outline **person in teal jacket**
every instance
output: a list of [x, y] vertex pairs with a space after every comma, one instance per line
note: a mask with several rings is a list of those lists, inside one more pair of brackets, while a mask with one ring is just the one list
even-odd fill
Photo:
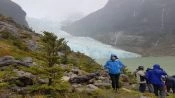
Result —
[[106, 70], [107, 68], [107, 70], [112, 81], [112, 88], [117, 91], [118, 91], [119, 87], [119, 81], [120, 75], [122, 72], [125, 66], [118, 58], [117, 55], [112, 54], [110, 60], [106, 62], [105, 66], [104, 66]]

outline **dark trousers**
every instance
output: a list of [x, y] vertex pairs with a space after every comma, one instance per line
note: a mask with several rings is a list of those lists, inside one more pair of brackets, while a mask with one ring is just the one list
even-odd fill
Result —
[[140, 83], [139, 87], [139, 91], [142, 93], [144, 93], [146, 89], [146, 83]]
[[118, 90], [119, 88], [119, 80], [120, 74], [109, 74], [112, 82], [112, 87], [114, 90]]
[[161, 97], [165, 96], [165, 90], [163, 86], [157, 85], [153, 85], [154, 89], [154, 93], [157, 97], [158, 96], [160, 95]]

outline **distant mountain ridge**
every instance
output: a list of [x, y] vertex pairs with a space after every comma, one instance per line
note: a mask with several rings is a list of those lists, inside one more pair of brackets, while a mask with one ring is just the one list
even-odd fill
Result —
[[10, 0], [0, 0], [0, 14], [4, 15], [5, 16], [13, 18], [14, 21], [21, 25], [28, 26], [28, 24], [26, 20], [26, 12], [18, 5], [12, 1]]
[[[71, 24], [65, 27], [62, 29], [74, 35], [81, 36], [89, 36], [108, 44], [110, 44], [118, 47], [122, 49], [138, 53], [140, 53], [143, 55], [172, 55], [172, 53], [162, 53], [164, 50], [169, 51], [174, 51], [174, 44], [175, 40], [173, 40], [175, 37], [174, 35], [175, 31], [175, 5], [175, 1], [173, 0], [119, 0], [109, 0], [106, 6], [98, 11], [95, 12], [82, 19]], [[162, 42], [170, 46], [161, 45]], [[150, 47], [146, 51], [145, 47]], [[155, 53], [155, 51], [156, 51], [161, 53]], [[168, 39], [167, 36], [171, 36]], [[158, 50], [161, 49], [161, 52]]]
[[167, 0], [169, 1], [161, 0], [109, 0], [109, 1], [105, 7], [100, 10], [95, 12], [80, 20], [73, 23], [69, 26], [65, 27], [65, 30], [70, 32], [75, 35], [83, 35], [93, 36], [97, 34], [101, 34], [105, 33], [122, 31], [129, 32], [141, 32], [149, 31], [150, 33], [154, 32], [158, 32], [163, 30], [168, 31], [175, 31], [174, 26], [175, 28], [175, 19], [174, 21], [175, 13], [175, 6], [174, 8], [175, 1], [173, 0]]

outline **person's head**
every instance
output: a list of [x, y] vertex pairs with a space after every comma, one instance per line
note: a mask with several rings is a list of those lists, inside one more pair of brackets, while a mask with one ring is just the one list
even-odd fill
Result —
[[162, 67], [161, 69], [159, 64], [155, 64], [154, 66], [153, 64], [153, 69], [158, 69], [162, 70]]
[[118, 55], [111, 54], [111, 60], [114, 61], [119, 58], [116, 56]]
[[144, 70], [144, 66], [140, 66], [139, 65], [138, 70]]

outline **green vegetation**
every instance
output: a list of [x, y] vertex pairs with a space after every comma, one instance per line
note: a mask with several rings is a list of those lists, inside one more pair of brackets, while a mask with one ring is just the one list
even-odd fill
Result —
[[7, 31], [1, 31], [0, 33], [2, 38], [7, 41], [8, 41], [12, 44], [18, 48], [22, 50], [27, 51], [28, 49], [27, 45], [24, 43], [24, 41], [19, 38], [15, 37], [16, 36], [11, 33]]
[[3, 69], [0, 69], [0, 89], [4, 89], [9, 87], [11, 85], [13, 85], [9, 83], [9, 80], [15, 76], [15, 73], [13, 71], [13, 67], [11, 66], [8, 67]]
[[53, 33], [45, 32], [44, 31], [44, 36], [42, 37], [43, 53], [42, 55], [44, 56], [46, 62], [41, 65], [36, 66], [32, 67], [31, 68], [32, 72], [30, 71], [32, 73], [39, 76], [40, 77], [48, 80], [48, 83], [46, 84], [37, 84], [33, 86], [32, 87], [33, 91], [40, 91], [38, 92], [44, 91], [50, 94], [54, 92], [59, 91], [66, 90], [68, 87], [68, 82], [67, 84], [62, 81], [61, 79], [63, 75], [63, 69], [57, 64], [59, 64], [59, 60], [60, 58], [58, 54], [61, 51], [69, 51], [67, 50], [62, 50], [66, 48], [63, 47], [67, 47], [67, 46], [64, 40], [62, 39], [57, 40], [57, 38]]
[[[67, 93], [68, 89], [69, 89], [70, 85], [69, 83], [62, 80], [61, 81], [64, 71], [69, 71], [71, 67], [75, 66], [79, 68], [88, 72], [94, 72], [102, 68], [101, 67], [101, 66], [94, 61], [94, 60], [89, 57], [84, 55], [84, 54], [78, 52], [78, 53], [71, 51], [69, 46], [67, 46], [67, 42], [63, 39], [65, 38], [57, 39], [57, 37], [52, 33], [46, 32], [45, 31], [43, 36], [34, 36], [38, 38], [39, 40], [38, 42], [40, 49], [35, 51], [31, 51], [23, 47], [27, 47], [27, 46], [24, 40], [33, 38], [30, 35], [27, 39], [27, 35], [20, 32], [21, 35], [22, 33], [22, 37], [16, 36], [11, 33], [7, 31], [2, 31], [0, 34], [2, 40], [0, 40], [0, 57], [9, 55], [14, 57], [19, 60], [23, 59], [25, 57], [32, 57], [34, 61], [37, 65], [29, 67], [25, 67], [14, 65], [9, 66], [11, 67], [7, 67], [4, 69], [1, 68], [0, 77], [1, 81], [0, 86], [3, 92], [6, 88], [14, 86], [20, 83], [20, 81], [11, 81], [11, 79], [13, 79], [15, 74], [12, 69], [16, 69], [32, 73], [32, 74], [37, 76], [38, 78], [31, 79], [33, 80], [33, 85], [26, 87], [29, 88], [30, 94], [50, 94], [54, 96], [58, 94], [62, 94]], [[38, 83], [38, 79], [42, 79], [46, 81], [46, 83]], [[65, 65], [68, 67], [66, 68], [62, 68], [61, 65]]]
[[83, 54], [79, 52], [71, 52], [73, 53], [69, 54], [69, 55], [68, 59], [69, 57], [68, 61], [69, 63], [74, 65], [74, 66], [78, 67], [82, 70], [86, 71], [87, 72], [96, 72], [96, 71], [101, 69], [102, 67], [98, 64], [94, 61], [96, 60], [91, 59], [90, 57], [86, 56]]

